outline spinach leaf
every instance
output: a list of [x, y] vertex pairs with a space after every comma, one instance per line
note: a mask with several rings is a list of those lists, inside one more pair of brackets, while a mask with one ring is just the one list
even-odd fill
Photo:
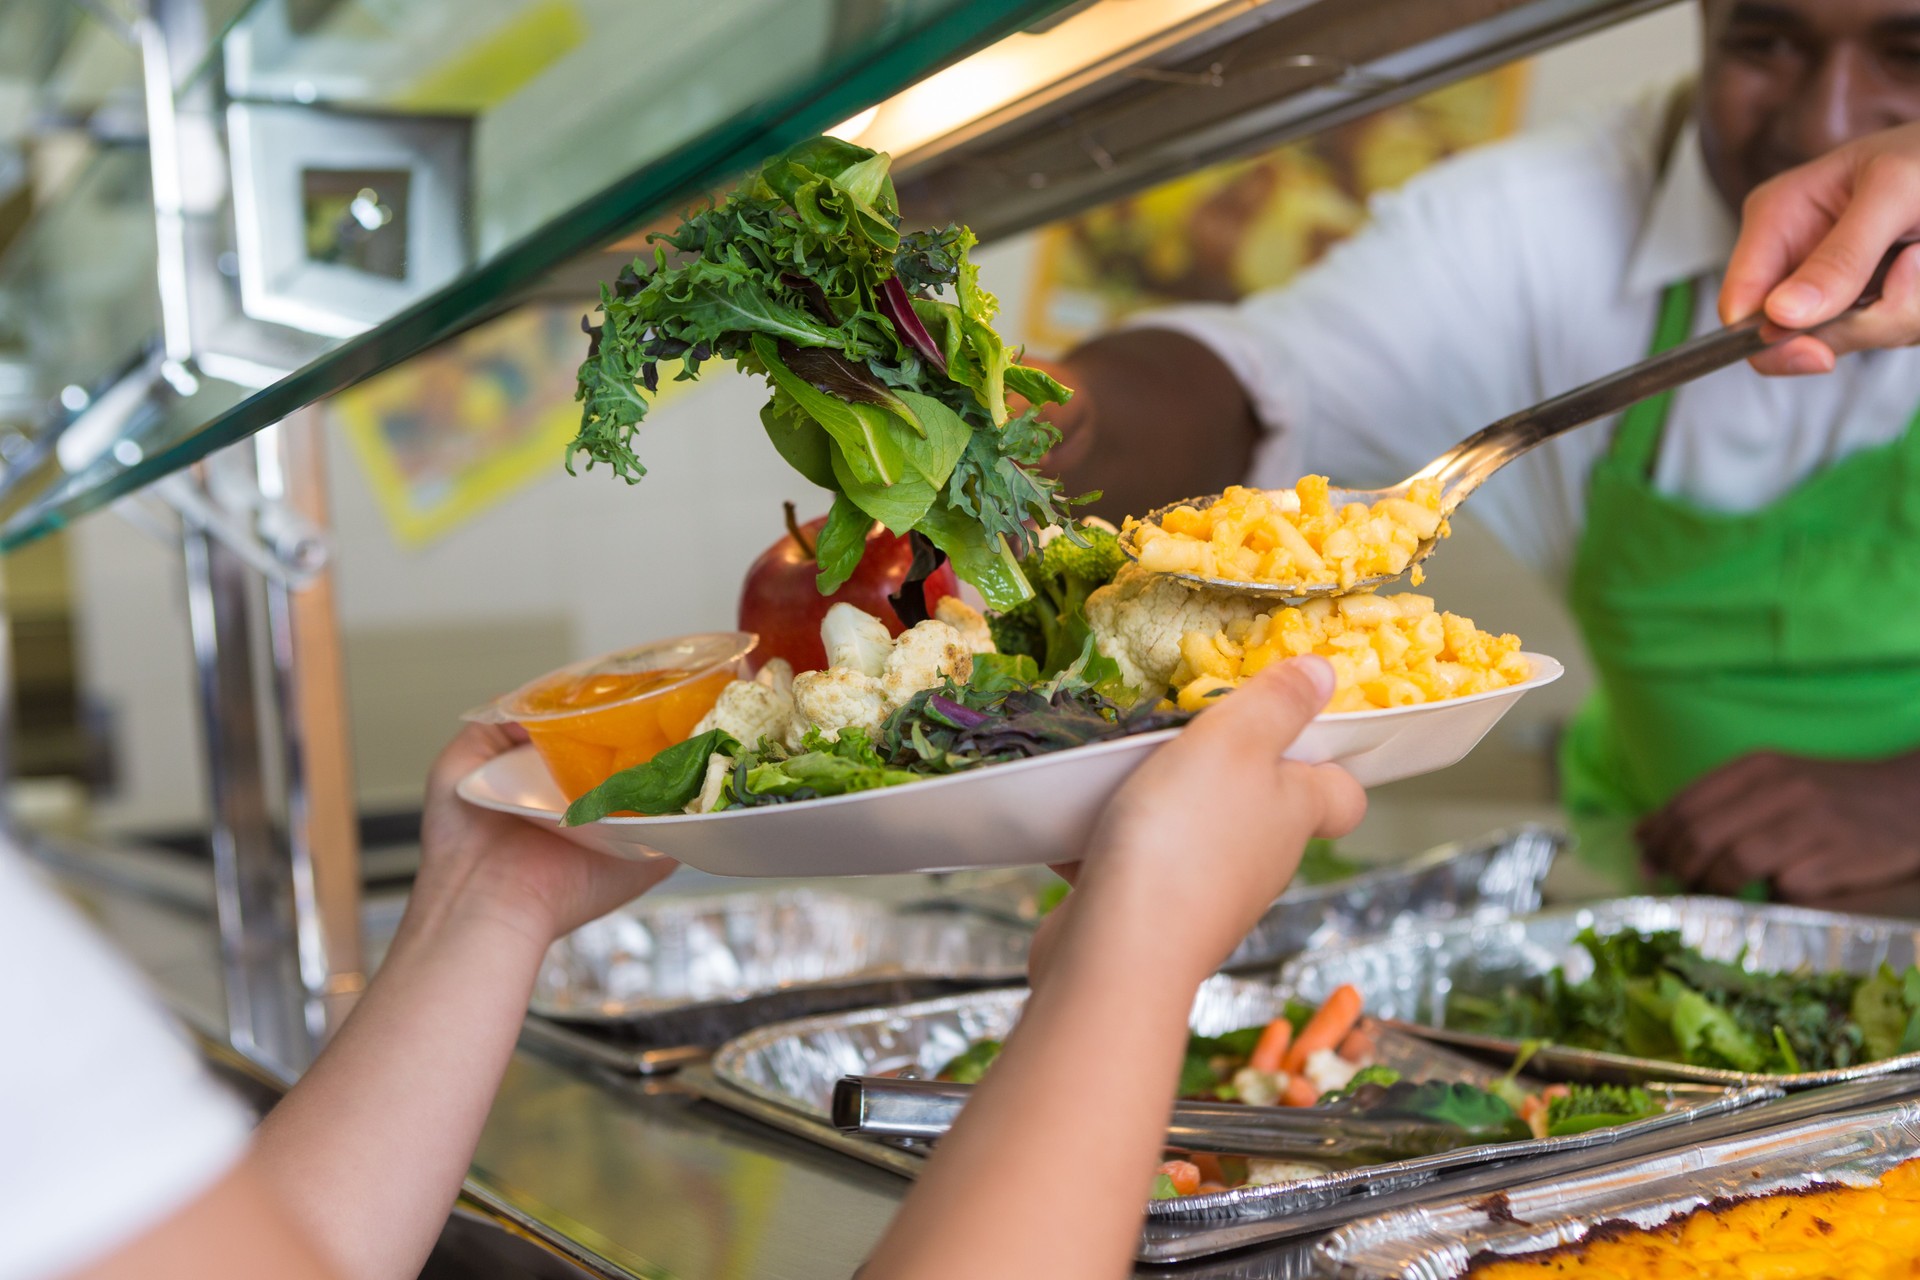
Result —
[[581, 826], [616, 813], [629, 811], [645, 815], [659, 815], [679, 812], [700, 795], [710, 757], [716, 753], [733, 754], [741, 745], [722, 730], [714, 729], [667, 748], [645, 762], [615, 774], [571, 803], [562, 820], [563, 826]]
[[843, 494], [838, 494], [815, 544], [814, 555], [819, 568], [816, 585], [822, 594], [830, 594], [844, 584], [856, 569], [863, 555], [867, 538], [874, 524], [873, 518]]
[[831, 462], [832, 442], [825, 430], [788, 397], [779, 392], [759, 411], [763, 428], [777, 451], [794, 470], [819, 487], [831, 490], [835, 484]]

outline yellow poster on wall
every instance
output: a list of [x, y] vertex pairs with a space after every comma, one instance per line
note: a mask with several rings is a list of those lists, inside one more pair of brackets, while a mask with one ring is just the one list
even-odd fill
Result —
[[[562, 472], [565, 449], [580, 421], [580, 405], [574, 401], [575, 371], [588, 346], [579, 324], [587, 304], [530, 306], [504, 316], [331, 399], [324, 410], [346, 433], [396, 540], [404, 546], [419, 546], [462, 524], [519, 487]], [[656, 405], [685, 387], [664, 373]]]
[[1516, 64], [1250, 159], [1221, 164], [1058, 223], [1044, 232], [1027, 319], [1028, 346], [1040, 354], [1056, 354], [1133, 313], [1179, 302], [1229, 301], [1282, 284], [1365, 223], [1368, 197], [1399, 185], [1424, 168], [1461, 150], [1510, 134], [1517, 124], [1528, 71]]

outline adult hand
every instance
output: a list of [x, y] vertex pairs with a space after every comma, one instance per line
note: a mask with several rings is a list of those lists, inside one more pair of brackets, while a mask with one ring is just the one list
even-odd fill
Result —
[[1365, 814], [1365, 793], [1344, 769], [1285, 760], [1283, 754], [1332, 695], [1335, 672], [1323, 659], [1308, 656], [1271, 666], [1203, 713], [1126, 779], [1089, 840], [1086, 860], [1068, 876], [1077, 885], [1036, 937], [1029, 975], [1043, 981], [1051, 956], [1084, 917], [1101, 911], [1159, 922], [1154, 945], [1170, 966], [1197, 981], [1217, 969], [1292, 879], [1309, 838], [1347, 835]]
[[1697, 780], [1664, 809], [1641, 822], [1637, 833], [1651, 866], [1676, 878], [1687, 888], [1732, 895], [1759, 881], [1783, 900], [1805, 904], [1828, 902], [1920, 878], [1920, 753], [1873, 762], [1819, 761], [1765, 752], [1745, 756]]
[[548, 942], [608, 912], [660, 882], [679, 864], [667, 859], [636, 863], [589, 850], [553, 832], [516, 817], [471, 806], [454, 794], [459, 780], [490, 759], [527, 740], [518, 726], [470, 724], [443, 751], [430, 772], [423, 814], [421, 865], [408, 915], [416, 925], [415, 903], [421, 917], [432, 918], [459, 903], [504, 920]]
[[[1727, 324], [1763, 311], [1768, 319], [1783, 328], [1804, 329], [1829, 321], [1855, 302], [1891, 245], [1920, 227], [1920, 124], [1910, 124], [1867, 136], [1761, 185], [1745, 202], [1740, 236], [1726, 272], [1720, 299], [1720, 315]], [[1753, 359], [1753, 366], [1765, 374], [1798, 375], [1829, 372], [1839, 354], [1862, 349], [1920, 344], [1920, 254], [1910, 249], [1895, 263], [1877, 303], [1818, 337], [1798, 337]]]

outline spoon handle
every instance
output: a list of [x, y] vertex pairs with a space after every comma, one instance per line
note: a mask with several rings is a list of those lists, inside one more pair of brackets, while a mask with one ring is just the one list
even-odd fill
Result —
[[1550, 438], [1747, 359], [1804, 333], [1818, 334], [1878, 301], [1888, 274], [1899, 255], [1920, 240], [1910, 238], [1896, 243], [1885, 255], [1860, 298], [1839, 316], [1809, 330], [1782, 330], [1757, 315], [1690, 340], [1646, 360], [1501, 419], [1461, 442], [1410, 479], [1439, 479], [1443, 488], [1442, 510], [1450, 514], [1469, 493], [1501, 467]]

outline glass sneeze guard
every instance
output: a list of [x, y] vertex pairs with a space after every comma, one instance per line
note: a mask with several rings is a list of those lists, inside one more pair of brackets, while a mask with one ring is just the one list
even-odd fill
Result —
[[[255, 0], [225, 28], [226, 108], [213, 115], [236, 162], [230, 213], [241, 260], [236, 287], [251, 313], [329, 344], [322, 354], [251, 394], [212, 386], [139, 418], [127, 437], [29, 498], [0, 529], [0, 551], [18, 547], [495, 314], [558, 266], [731, 179], [768, 156], [843, 119], [958, 57], [1060, 6], [1060, 0], [724, 0], [701, 6], [634, 4], [627, 0], [472, 0], [400, 5], [389, 0]], [[296, 172], [296, 215], [306, 217], [311, 261], [246, 267], [250, 238], [278, 209], [247, 189], [270, 178], [285, 187]], [[397, 207], [414, 226], [404, 248], [381, 257], [328, 230], [350, 214], [375, 237]], [[267, 306], [287, 296], [278, 267], [322, 301], [310, 314]], [[443, 277], [385, 287], [397, 261], [402, 272], [431, 266]], [[284, 159], [310, 143], [317, 158], [301, 170]], [[189, 77], [181, 92], [211, 93], [204, 70]], [[656, 38], [634, 40], [633, 22], [652, 22]], [[399, 75], [427, 47], [442, 55]], [[367, 311], [404, 299], [376, 320]]]

